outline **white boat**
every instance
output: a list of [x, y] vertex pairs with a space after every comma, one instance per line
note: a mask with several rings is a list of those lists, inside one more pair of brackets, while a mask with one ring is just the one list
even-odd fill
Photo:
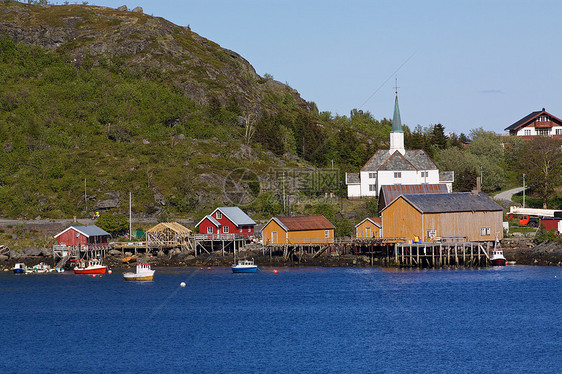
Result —
[[16, 263], [13, 269], [13, 272], [17, 274], [18, 273], [25, 273], [27, 269], [27, 266], [23, 263]]
[[50, 266], [42, 262], [38, 264], [30, 268], [31, 267], [27, 267], [25, 271], [26, 274], [33, 273], [45, 273], [55, 271]]
[[136, 267], [136, 272], [127, 272], [123, 273], [123, 276], [126, 281], [152, 281], [154, 276], [155, 270], [152, 270], [150, 264], [146, 263], [139, 263]]
[[497, 238], [493, 249], [492, 250], [492, 254], [490, 258], [491, 264], [494, 266], [505, 266], [507, 265], [507, 261], [503, 254], [503, 251], [500, 246], [499, 241]]
[[251, 260], [239, 260], [237, 264], [233, 264], [231, 268], [232, 268], [233, 273], [253, 273], [257, 272], [257, 264], [256, 266], [253, 259]]

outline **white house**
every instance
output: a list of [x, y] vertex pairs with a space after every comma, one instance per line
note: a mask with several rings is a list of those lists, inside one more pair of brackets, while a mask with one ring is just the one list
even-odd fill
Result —
[[525, 140], [529, 140], [536, 136], [548, 136], [559, 139], [562, 139], [562, 120], [545, 111], [543, 107], [542, 110], [533, 112], [514, 123], [505, 129], [511, 136], [518, 136]]
[[428, 155], [422, 150], [405, 150], [404, 143], [404, 135], [401, 122], [397, 96], [396, 95], [392, 128], [390, 134], [390, 150], [379, 150], [372, 156], [358, 173], [346, 173], [346, 184], [348, 188], [348, 198], [377, 197], [382, 185], [397, 185], [432, 184], [443, 183], [447, 185], [448, 190], [452, 192], [452, 184], [454, 180], [454, 172], [441, 172]]

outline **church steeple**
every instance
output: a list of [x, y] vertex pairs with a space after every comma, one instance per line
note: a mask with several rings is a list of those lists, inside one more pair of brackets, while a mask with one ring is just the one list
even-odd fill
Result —
[[398, 102], [397, 91], [396, 92], [395, 103], [392, 127], [390, 134], [390, 146], [389, 153], [392, 154], [396, 151], [398, 151], [402, 154], [406, 153], [405, 152], [404, 143], [404, 135], [402, 127]]
[[393, 119], [391, 132], [395, 133], [396, 132], [403, 132], [401, 121], [399, 108], [398, 99], [397, 95], [396, 94]]

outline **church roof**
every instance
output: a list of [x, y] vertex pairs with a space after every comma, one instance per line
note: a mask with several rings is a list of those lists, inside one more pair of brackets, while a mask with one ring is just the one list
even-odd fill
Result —
[[394, 170], [398, 171], [407, 170], [438, 170], [438, 168], [428, 155], [422, 150], [405, 150], [404, 155], [397, 151], [390, 156], [388, 150], [378, 150], [366, 163], [361, 170], [362, 172], [369, 171], [375, 171], [384, 170], [389, 171]]

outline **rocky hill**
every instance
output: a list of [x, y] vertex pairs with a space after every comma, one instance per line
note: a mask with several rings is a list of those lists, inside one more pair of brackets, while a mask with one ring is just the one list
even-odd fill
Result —
[[14, 41], [42, 47], [47, 50], [61, 52], [75, 67], [116, 65], [133, 73], [152, 79], [159, 79], [171, 85], [199, 104], [208, 104], [213, 95], [224, 105], [233, 98], [244, 109], [259, 111], [268, 106], [264, 101], [268, 93], [290, 94], [298, 104], [306, 108], [307, 104], [296, 91], [281, 83], [260, 77], [248, 61], [235, 52], [222, 48], [217, 44], [200, 36], [186, 27], [176, 25], [164, 19], [143, 14], [140, 8], [131, 11], [123, 7], [113, 9], [105, 7], [82, 5], [50, 5], [42, 6], [25, 4], [13, 1], [2, 1], [0, 8], [0, 33], [10, 36]]
[[[217, 205], [236, 204], [265, 217], [281, 212], [284, 202], [278, 190], [281, 170], [293, 170], [286, 174], [287, 192], [315, 197], [344, 190], [343, 172], [331, 178], [330, 186], [310, 183], [321, 179], [309, 172], [315, 167], [346, 168], [352, 159], [354, 169], [363, 164], [378, 143], [369, 134], [388, 134], [389, 122], [375, 123], [369, 114], [356, 111], [354, 120], [364, 133], [359, 137], [342, 116], [336, 120], [328, 113], [319, 113], [314, 103], [305, 101], [296, 90], [269, 77], [260, 77], [245, 59], [184, 27], [139, 11], [84, 5], [36, 5], [0, 0], [0, 155], [0, 217], [24, 219], [84, 217], [96, 210], [118, 213], [128, 213], [130, 192], [133, 200], [133, 213], [140, 217], [182, 217], [196, 219]], [[316, 206], [306, 203], [309, 210]]]

